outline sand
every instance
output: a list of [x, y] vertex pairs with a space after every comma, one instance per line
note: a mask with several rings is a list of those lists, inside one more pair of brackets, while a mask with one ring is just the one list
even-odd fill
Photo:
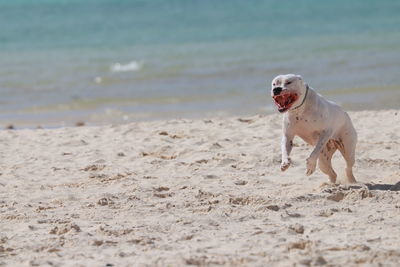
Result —
[[305, 176], [305, 159], [313, 149], [297, 138], [292, 155], [293, 165], [287, 172], [281, 173], [279, 168], [280, 156], [281, 115], [199, 120], [178, 120], [147, 122], [111, 126], [26, 130], [0, 130], [0, 265], [9, 266], [178, 266], [192, 265], [207, 266], [292, 266], [297, 265], [362, 266], [396, 266], [400, 261], [400, 110], [350, 112], [359, 136], [355, 174], [360, 184], [345, 185], [343, 159], [336, 152], [334, 162], [340, 184], [334, 185], [327, 184], [328, 178], [318, 170], [310, 177]]

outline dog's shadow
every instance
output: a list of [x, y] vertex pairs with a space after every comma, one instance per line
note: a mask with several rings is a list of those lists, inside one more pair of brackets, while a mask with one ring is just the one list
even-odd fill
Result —
[[[353, 189], [354, 190], [363, 189], [367, 189], [371, 191], [400, 191], [400, 182], [395, 183], [397, 184], [383, 184], [367, 183], [347, 184], [334, 184], [333, 187], [338, 187], [341, 189], [345, 190], [349, 190]], [[326, 185], [328, 184], [324, 184], [322, 185]]]
[[395, 184], [383, 184], [365, 183], [353, 184], [345, 186], [345, 188], [350, 189], [358, 189], [367, 188], [368, 190], [375, 191], [400, 191], [400, 182], [399, 182]]
[[365, 186], [367, 186], [369, 190], [387, 191], [400, 191], [400, 182], [399, 182], [395, 184], [376, 184], [366, 183]]

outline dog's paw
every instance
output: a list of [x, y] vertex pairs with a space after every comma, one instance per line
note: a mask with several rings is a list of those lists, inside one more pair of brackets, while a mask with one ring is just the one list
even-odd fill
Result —
[[316, 162], [317, 164], [316, 160], [314, 160], [310, 158], [309, 157], [306, 161], [306, 165], [307, 169], [306, 171], [306, 175], [309, 176], [314, 173], [314, 172], [316, 169]]
[[286, 171], [290, 166], [291, 162], [289, 158], [288, 160], [282, 162], [280, 167], [282, 172]]

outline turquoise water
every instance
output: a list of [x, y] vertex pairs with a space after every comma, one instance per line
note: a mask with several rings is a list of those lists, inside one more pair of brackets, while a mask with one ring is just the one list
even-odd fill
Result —
[[221, 0], [217, 1], [205, 0], [35, 0], [0, 0], [0, 123], [11, 123], [23, 126], [72, 124], [78, 120], [94, 124], [149, 119], [188, 117], [203, 117], [221, 115], [266, 113], [274, 111], [267, 85], [275, 75], [283, 73], [299, 73], [315, 89], [349, 109], [400, 108], [400, 1], [393, 0], [333, 1], [300, 0], [292, 1]]

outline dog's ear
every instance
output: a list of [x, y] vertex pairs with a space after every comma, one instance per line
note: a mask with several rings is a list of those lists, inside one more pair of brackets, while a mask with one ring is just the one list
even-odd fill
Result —
[[299, 80], [303, 80], [302, 76], [300, 75], [296, 75], [296, 76]]

